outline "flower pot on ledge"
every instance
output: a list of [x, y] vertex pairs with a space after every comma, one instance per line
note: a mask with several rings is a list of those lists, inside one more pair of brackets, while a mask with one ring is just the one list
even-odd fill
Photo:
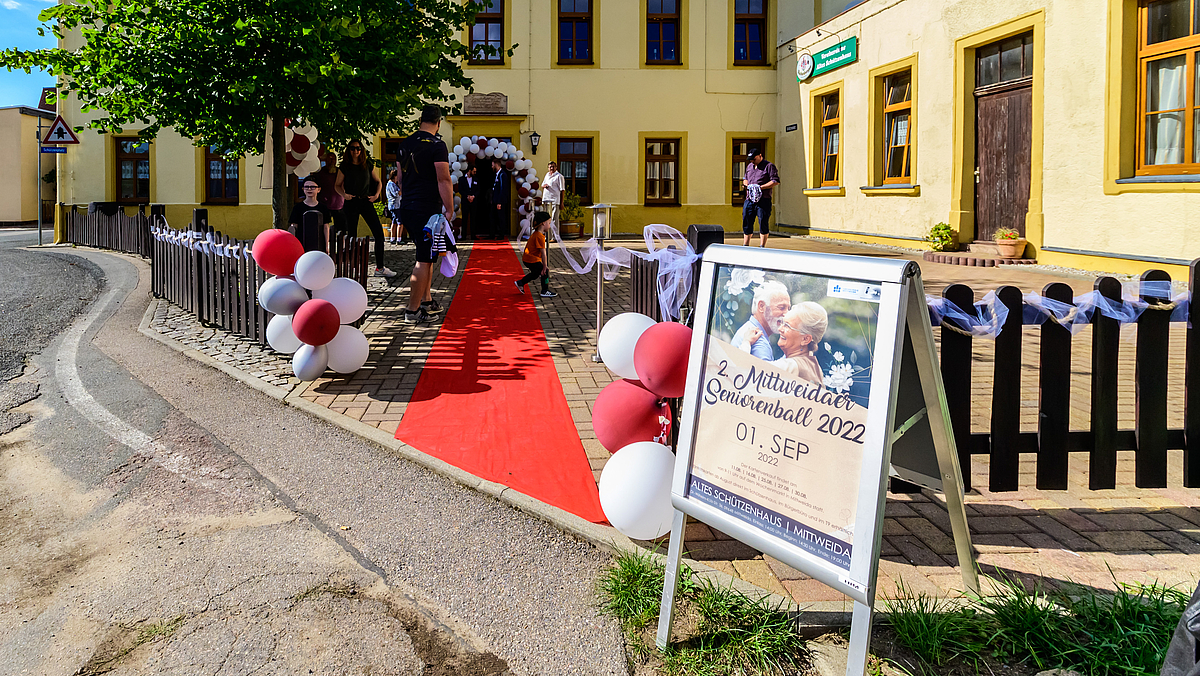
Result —
[[1002, 258], [1011, 259], [1015, 259], [1023, 257], [1027, 241], [1024, 237], [1014, 239], [996, 239], [994, 242], [998, 249], [999, 254]]

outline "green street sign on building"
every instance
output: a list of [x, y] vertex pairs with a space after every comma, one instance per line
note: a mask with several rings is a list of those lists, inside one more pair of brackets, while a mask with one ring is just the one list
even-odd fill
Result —
[[818, 53], [814, 56], [814, 65], [812, 73], [814, 77], [857, 61], [857, 37], [852, 37]]

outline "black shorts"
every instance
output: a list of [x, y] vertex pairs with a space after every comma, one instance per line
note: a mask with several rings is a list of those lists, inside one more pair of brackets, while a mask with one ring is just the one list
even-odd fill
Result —
[[400, 221], [406, 228], [416, 247], [416, 262], [433, 263], [437, 257], [432, 250], [433, 243], [431, 234], [424, 228], [428, 221], [437, 212], [428, 212], [420, 210], [414, 210], [400, 209]]

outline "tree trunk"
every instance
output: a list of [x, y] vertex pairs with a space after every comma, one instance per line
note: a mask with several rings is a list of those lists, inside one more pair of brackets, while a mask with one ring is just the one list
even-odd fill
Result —
[[287, 220], [289, 215], [288, 198], [288, 178], [287, 174], [284, 118], [280, 115], [272, 118], [272, 144], [273, 148], [272, 159], [272, 200], [274, 215], [273, 227], [280, 229], [287, 229], [288, 225]]

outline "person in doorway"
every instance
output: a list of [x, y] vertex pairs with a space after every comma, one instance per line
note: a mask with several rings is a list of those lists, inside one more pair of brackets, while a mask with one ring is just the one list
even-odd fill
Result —
[[395, 277], [396, 273], [387, 268], [384, 263], [384, 236], [383, 229], [374, 205], [379, 200], [382, 186], [377, 168], [372, 168], [362, 142], [352, 140], [346, 147], [339, 169], [335, 187], [345, 200], [344, 209], [347, 227], [354, 234], [357, 230], [359, 217], [366, 221], [374, 239], [375, 249], [375, 266], [374, 275], [387, 278]]
[[434, 229], [426, 228], [432, 218], [441, 214], [448, 220], [454, 216], [453, 188], [446, 145], [437, 135], [443, 114], [437, 105], [427, 105], [422, 109], [418, 130], [401, 142], [398, 154], [398, 162], [403, 198], [401, 205], [401, 221], [411, 233], [416, 247], [416, 260], [410, 280], [410, 296], [404, 315], [404, 321], [414, 323], [431, 322], [442, 310], [441, 305], [432, 299], [431, 288], [433, 265], [437, 258], [433, 250]]
[[[751, 308], [751, 316], [747, 321], [735, 334], [731, 342], [735, 348], [746, 349], [754, 356], [767, 361], [775, 361], [775, 353], [769, 339], [771, 335], [779, 332], [782, 318], [791, 309], [791, 298], [787, 289], [782, 283], [772, 280], [757, 286], [754, 293]], [[751, 335], [755, 336], [754, 340], [750, 340]]]
[[334, 239], [341, 234], [351, 235], [345, 223], [343, 208], [345, 200], [335, 187], [338, 174], [336, 153], [326, 146], [322, 146], [320, 153], [322, 168], [308, 178], [315, 181], [319, 185], [318, 200], [329, 212], [329, 218], [326, 222], [325, 239], [328, 252], [332, 252]]
[[546, 232], [551, 222], [550, 213], [543, 211], [535, 211], [533, 218], [533, 230], [523, 252], [522, 261], [529, 271], [526, 276], [514, 282], [519, 292], [524, 293], [526, 285], [535, 279], [540, 278], [541, 288], [540, 297], [545, 298], [554, 298], [558, 295], [549, 289], [549, 271]]
[[397, 169], [391, 169], [389, 173], [388, 182], [386, 187], [387, 203], [386, 215], [391, 219], [389, 241], [398, 244], [407, 244], [407, 237], [404, 227], [400, 220], [401, 197], [402, 193]]
[[766, 247], [769, 231], [769, 221], [771, 213], [773, 188], [780, 183], [778, 172], [774, 164], [765, 160], [763, 153], [759, 148], [752, 148], [749, 152], [750, 160], [747, 164], [742, 182], [746, 192], [743, 208], [743, 245], [749, 247], [756, 217], [759, 225], [760, 247]]
[[501, 158], [493, 157], [491, 163], [493, 174], [490, 189], [490, 205], [489, 209], [490, 231], [492, 238], [506, 240], [511, 235], [510, 217], [508, 206], [510, 187], [510, 180]]
[[541, 203], [544, 209], [549, 213], [551, 221], [551, 230], [561, 232], [561, 223], [560, 218], [561, 214], [562, 196], [565, 189], [565, 180], [558, 170], [557, 162], [551, 161], [547, 163], [547, 172], [541, 183], [542, 194]]
[[[828, 316], [826, 310], [815, 302], [807, 301], [792, 307], [782, 318], [779, 324], [779, 333], [778, 346], [785, 356], [771, 362], [789, 374], [798, 376], [814, 384], [823, 385], [823, 374], [815, 355], [819, 348], [819, 342], [828, 328]], [[751, 328], [742, 349], [749, 351], [747, 346], [758, 341], [761, 335], [758, 329]]]
[[462, 227], [462, 240], [472, 239], [472, 232], [482, 232], [486, 227], [486, 221], [480, 219], [479, 214], [483, 214], [483, 219], [487, 218], [486, 212], [483, 208], [483, 191], [478, 179], [475, 165], [473, 163], [468, 166], [466, 173], [458, 180], [458, 191], [461, 199]]
[[310, 211], [316, 211], [320, 216], [320, 237], [317, 238], [327, 252], [330, 232], [331, 215], [327, 207], [319, 202], [320, 185], [317, 180], [311, 176], [301, 179], [300, 184], [304, 199], [294, 205], [289, 217], [289, 225], [294, 233], [300, 236], [301, 241], [308, 241], [302, 234], [304, 222], [304, 214]]

